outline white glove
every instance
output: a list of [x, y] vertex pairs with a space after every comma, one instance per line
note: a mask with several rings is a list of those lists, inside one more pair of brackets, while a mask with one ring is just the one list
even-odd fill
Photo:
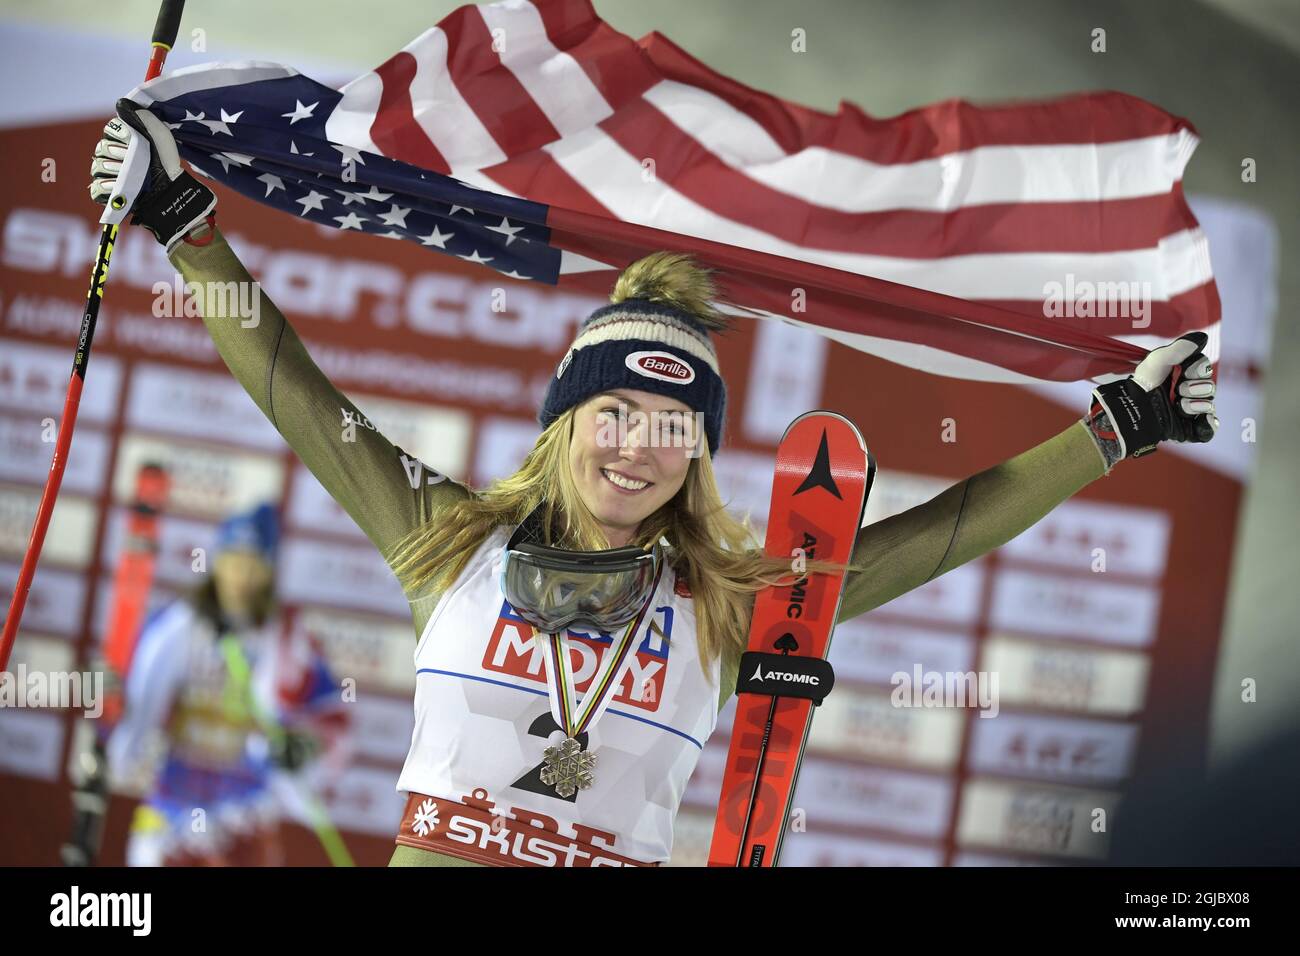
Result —
[[118, 114], [104, 126], [104, 136], [96, 146], [91, 167], [90, 193], [93, 200], [107, 206], [100, 223], [113, 224], [122, 222], [128, 213], [133, 214], [132, 222], [151, 231], [169, 252], [193, 229], [207, 220], [215, 210], [216, 198], [212, 191], [182, 168], [175, 141], [166, 125], [130, 100], [118, 100]]

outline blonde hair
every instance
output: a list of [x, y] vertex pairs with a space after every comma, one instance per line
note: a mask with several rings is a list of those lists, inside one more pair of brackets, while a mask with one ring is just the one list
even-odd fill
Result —
[[[790, 557], [767, 557], [748, 522], [731, 517], [719, 494], [706, 440], [699, 455], [691, 459], [684, 482], [674, 497], [642, 521], [630, 544], [648, 549], [665, 538], [669, 564], [690, 588], [694, 601], [700, 661], [704, 669], [726, 649], [745, 649], [755, 592], [771, 584], [792, 584], [806, 573], [840, 571], [855, 566], [810, 559], [796, 574]], [[581, 496], [569, 464], [569, 451], [579, 404], [566, 410], [544, 430], [516, 472], [458, 500], [398, 542], [386, 557], [408, 593], [429, 594], [444, 592], [454, 584], [488, 536], [503, 525], [513, 528], [540, 505], [544, 543], [575, 550], [603, 550], [611, 545]], [[710, 306], [716, 292], [709, 274], [684, 254], [657, 252], [627, 267], [614, 286], [611, 302], [637, 298], [667, 303], [692, 314], [711, 330], [725, 330], [727, 322]]]

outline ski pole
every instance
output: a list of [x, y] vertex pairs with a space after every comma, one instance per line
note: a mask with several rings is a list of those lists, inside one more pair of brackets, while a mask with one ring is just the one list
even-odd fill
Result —
[[[118, 226], [101, 219], [105, 223], [101, 231], [67, 393], [51, 465], [0, 639], [0, 671], [6, 669], [56, 500], [60, 489], [74, 430], [94, 333]], [[152, 51], [145, 77], [146, 81], [158, 76], [177, 36], [185, 0], [163, 0], [152, 36]], [[113, 211], [105, 209], [105, 218]]]

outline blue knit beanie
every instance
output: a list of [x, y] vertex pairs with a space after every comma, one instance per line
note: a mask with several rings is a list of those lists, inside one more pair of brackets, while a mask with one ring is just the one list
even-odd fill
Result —
[[231, 550], [243, 550], [257, 552], [270, 563], [274, 564], [278, 548], [279, 534], [279, 524], [277, 512], [271, 504], [264, 503], [245, 513], [233, 515], [222, 522], [217, 531], [216, 551], [220, 553]]
[[[595, 311], [583, 323], [549, 385], [538, 419], [544, 429], [568, 409], [602, 392], [620, 388], [645, 391], [676, 399], [703, 416], [711, 456], [721, 447], [726, 409], [726, 386], [720, 374], [716, 352], [708, 331], [727, 327], [719, 315], [707, 319], [672, 304], [675, 281], [680, 284], [683, 256], [657, 252], [626, 270], [615, 291], [616, 301]], [[628, 291], [643, 294], [618, 298]], [[649, 270], [633, 271], [647, 263]]]

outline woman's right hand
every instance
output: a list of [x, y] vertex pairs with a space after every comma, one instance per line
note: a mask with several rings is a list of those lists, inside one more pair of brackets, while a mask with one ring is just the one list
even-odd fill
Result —
[[125, 98], [117, 103], [118, 115], [105, 124], [103, 137], [96, 146], [91, 168], [90, 194], [93, 200], [108, 207], [100, 222], [108, 224], [119, 223], [132, 213], [132, 222], [148, 229], [169, 252], [192, 230], [211, 219], [216, 203], [214, 193], [182, 168], [174, 139], [168, 127], [146, 110]]

